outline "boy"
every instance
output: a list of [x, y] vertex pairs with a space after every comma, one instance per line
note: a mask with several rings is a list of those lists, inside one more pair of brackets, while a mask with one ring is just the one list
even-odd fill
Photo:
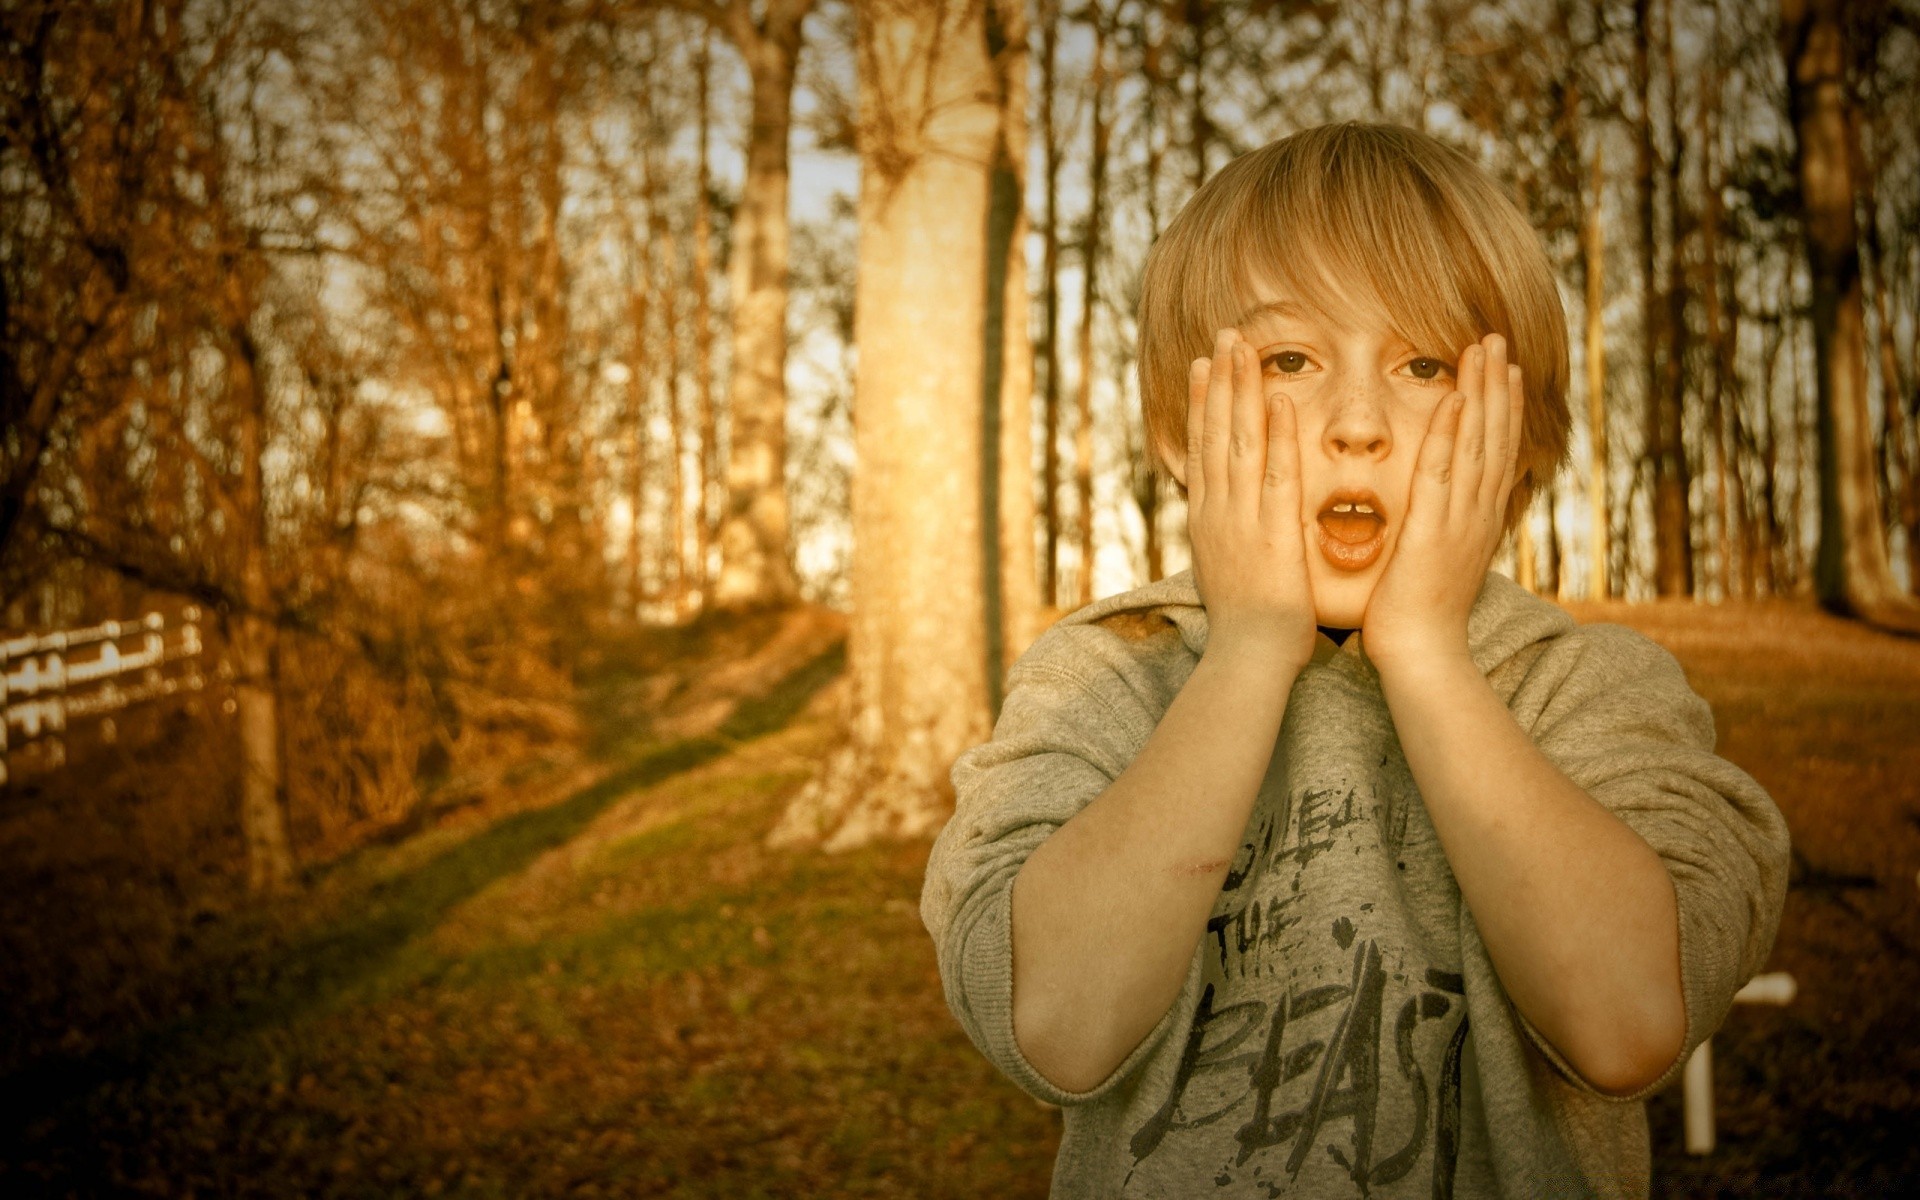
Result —
[[1747, 774], [1713, 754], [1714, 719], [1669, 653], [1622, 625], [1583, 625], [1488, 568], [1499, 542], [1567, 456], [1566, 331], [1548, 265], [1520, 212], [1470, 160], [1428, 137], [1399, 127], [1351, 124], [1308, 130], [1233, 161], [1195, 195], [1149, 255], [1140, 305], [1141, 389], [1150, 442], [1187, 499], [1193, 569], [1070, 614], [1036, 641], [1013, 670], [993, 739], [955, 762], [956, 812], [932, 849], [922, 903], [950, 1006], [977, 1047], [1028, 1093], [1065, 1109], [1053, 1197], [1640, 1196], [1650, 1187], [1645, 1096], [1670, 1082], [1769, 953], [1784, 896], [1788, 832], [1772, 800]]

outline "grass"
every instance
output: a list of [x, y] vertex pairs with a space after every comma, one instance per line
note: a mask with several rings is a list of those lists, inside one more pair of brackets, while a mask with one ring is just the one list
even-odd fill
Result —
[[1044, 1195], [1055, 1118], [1000, 1082], [947, 1016], [916, 906], [925, 845], [881, 847], [831, 858], [766, 851], [758, 841], [833, 738], [823, 721], [793, 719], [841, 665], [837, 653], [811, 663], [706, 739], [622, 747], [631, 758], [563, 800], [431, 846], [385, 848], [338, 869], [327, 917], [285, 939], [236, 986], [186, 1017], [131, 1034], [81, 1061], [46, 1060], [6, 1081], [16, 1135], [0, 1134], [0, 1186], [7, 1194], [416, 1195]]
[[[837, 738], [828, 716], [806, 703], [842, 666], [833, 654], [809, 663], [710, 737], [661, 744], [631, 730], [617, 672], [584, 690], [602, 772], [548, 806], [363, 852], [314, 881], [305, 904], [277, 914], [271, 936], [217, 965], [190, 1012], [128, 1031], [92, 1052], [43, 1059], [0, 1083], [11, 1107], [0, 1133], [0, 1194], [224, 1196], [1045, 1196], [1060, 1117], [1023, 1096], [974, 1051], [948, 1013], [917, 906], [927, 844], [882, 845], [840, 855], [767, 850], [761, 838]], [[1902, 1136], [1920, 1068], [1906, 1031], [1919, 978], [1913, 872], [1920, 856], [1920, 649], [1804, 612], [1760, 615], [1655, 609], [1579, 611], [1580, 617], [1638, 622], [1676, 650], [1721, 720], [1721, 752], [1759, 778], [1786, 810], [1801, 857], [1773, 963], [1801, 980], [1802, 997], [1787, 1009], [1737, 1009], [1715, 1041], [1721, 1146], [1706, 1160], [1681, 1151], [1677, 1089], [1651, 1103], [1658, 1195], [1875, 1195], [1915, 1178], [1920, 1155]]]

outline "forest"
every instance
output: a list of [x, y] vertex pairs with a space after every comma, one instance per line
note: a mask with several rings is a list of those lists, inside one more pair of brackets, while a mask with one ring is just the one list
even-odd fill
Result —
[[[1859, 650], [1867, 680], [1920, 637], [1920, 4], [1883, 0], [0, 0], [0, 854], [22, 886], [0, 906], [1, 1079], [134, 1070], [175, 1011], [260, 1013], [359, 976], [317, 948], [278, 984], [249, 975], [259, 944], [286, 948], [301, 920], [348, 919], [387, 964], [413, 944], [356, 908], [399, 866], [468, 836], [504, 857], [447, 893], [407, 892], [437, 922], [663, 779], [670, 737], [696, 773], [798, 712], [828, 714], [762, 771], [791, 771], [747, 849], [707, 843], [688, 870], [725, 881], [734, 854], [920, 856], [951, 811], [954, 757], [990, 737], [1012, 663], [1060, 615], [1191, 566], [1184, 504], [1146, 446], [1136, 318], [1145, 254], [1196, 189], [1232, 158], [1299, 129], [1351, 119], [1421, 129], [1483, 165], [1528, 215], [1555, 270], [1571, 339], [1572, 456], [1495, 558], [1495, 570], [1584, 616], [1682, 622], [1788, 611]], [[128, 1150], [101, 1166], [53, 1135], [0, 1145], [0, 1175], [182, 1192], [178, 1160]], [[1920, 679], [1893, 674], [1861, 728], [1875, 755], [1905, 738]], [[1843, 901], [1887, 870], [1812, 865], [1799, 876]], [[567, 1180], [507, 1173], [443, 1187], [560, 1195]], [[1920, 831], [1920, 797], [1893, 773], [1891, 820], [1902, 848]], [[402, 1164], [380, 1185], [424, 1190], [428, 1168]], [[1913, 976], [1910, 913], [1888, 961]], [[941, 1148], [1005, 1135], [948, 1129]], [[1757, 634], [1744, 660], [1780, 650]]]

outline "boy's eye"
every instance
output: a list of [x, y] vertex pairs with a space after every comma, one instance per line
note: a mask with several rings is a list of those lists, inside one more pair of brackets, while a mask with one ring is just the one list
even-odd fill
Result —
[[1270, 355], [1262, 362], [1265, 367], [1287, 374], [1297, 373], [1303, 369], [1307, 360], [1304, 353], [1292, 351], [1282, 351]]

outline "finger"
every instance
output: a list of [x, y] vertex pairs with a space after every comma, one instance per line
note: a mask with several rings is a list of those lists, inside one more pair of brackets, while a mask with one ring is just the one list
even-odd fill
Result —
[[1421, 521], [1444, 525], [1451, 510], [1453, 482], [1456, 469], [1455, 452], [1466, 400], [1463, 392], [1455, 390], [1443, 397], [1432, 413], [1416, 459], [1409, 509], [1409, 523], [1416, 513]]
[[1223, 330], [1217, 336], [1209, 369], [1209, 381], [1206, 395], [1202, 453], [1205, 471], [1219, 496], [1224, 497], [1230, 494], [1228, 471], [1228, 448], [1232, 403], [1231, 353], [1237, 334], [1231, 330]]
[[1478, 499], [1483, 510], [1491, 510], [1499, 501], [1504, 489], [1509, 448], [1507, 439], [1512, 393], [1506, 338], [1496, 334], [1488, 339], [1484, 384], [1484, 464], [1482, 478], [1478, 487]]
[[1205, 489], [1205, 476], [1203, 447], [1203, 429], [1206, 412], [1205, 402], [1211, 371], [1211, 361], [1203, 356], [1192, 361], [1189, 372], [1189, 409], [1187, 419], [1187, 439], [1185, 468], [1189, 508], [1198, 508], [1202, 501]]
[[1499, 499], [1502, 506], [1517, 481], [1519, 459], [1523, 441], [1525, 406], [1523, 373], [1519, 364], [1511, 364], [1509, 368], [1508, 447], [1505, 457], [1503, 483]]
[[1301, 517], [1301, 487], [1297, 419], [1290, 400], [1285, 394], [1276, 394], [1267, 400], [1267, 426], [1266, 462], [1260, 511], [1262, 523], [1280, 530], [1299, 524]]
[[1487, 350], [1484, 344], [1474, 344], [1463, 355], [1459, 389], [1464, 397], [1460, 419], [1455, 433], [1454, 462], [1449, 511], [1455, 514], [1465, 514], [1479, 497], [1485, 457], [1485, 376]]
[[1260, 481], [1263, 474], [1267, 435], [1267, 421], [1260, 389], [1259, 364], [1251, 346], [1240, 340], [1234, 348], [1233, 426], [1231, 440], [1231, 489], [1237, 503], [1244, 502], [1257, 513], [1260, 501]]

